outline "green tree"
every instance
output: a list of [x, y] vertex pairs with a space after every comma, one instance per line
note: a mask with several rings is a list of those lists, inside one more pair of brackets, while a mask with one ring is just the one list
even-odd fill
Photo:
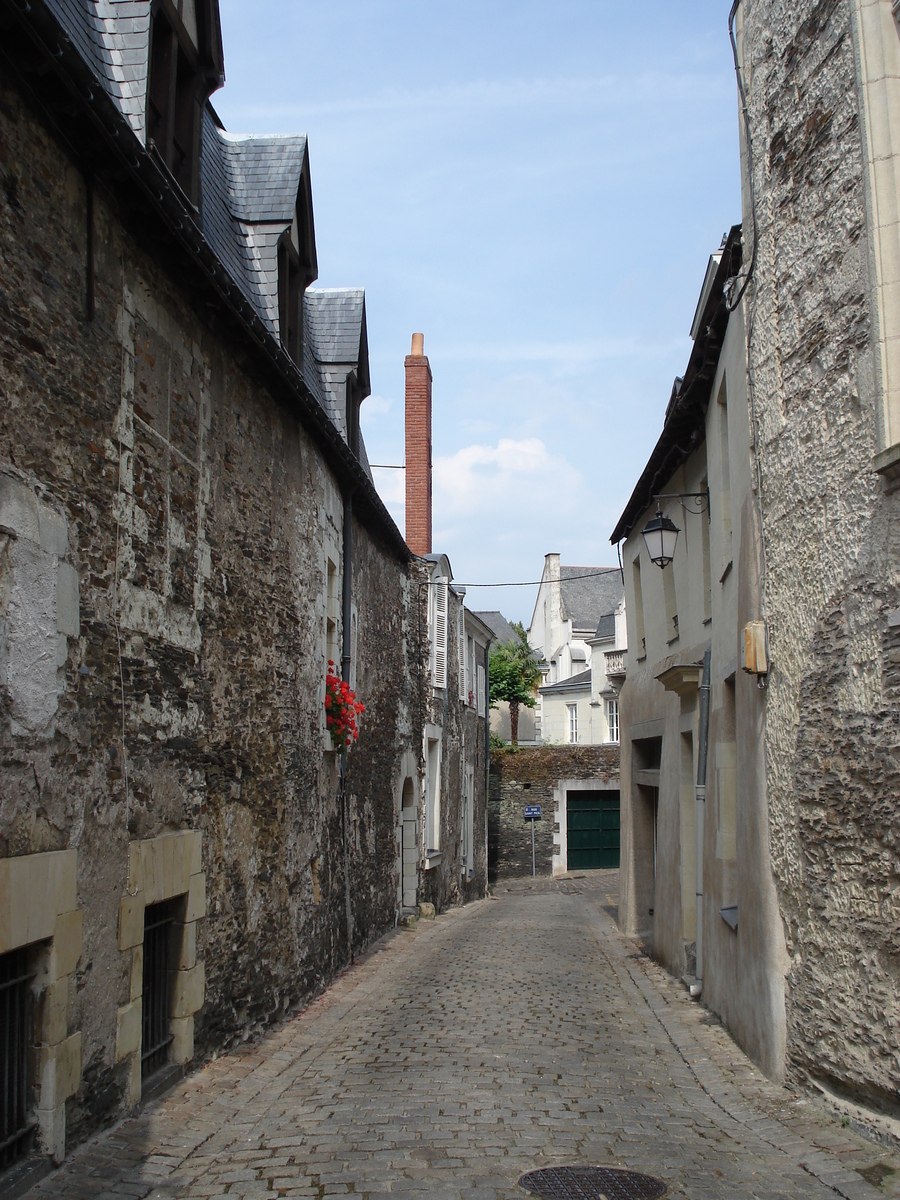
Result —
[[520, 704], [532, 709], [536, 702], [536, 690], [542, 679], [540, 665], [527, 641], [525, 631], [521, 623], [515, 622], [511, 624], [517, 636], [514, 640], [496, 646], [491, 652], [489, 662], [490, 704], [495, 709], [500, 701], [505, 701], [509, 704], [511, 743], [516, 747], [518, 742], [518, 720]]

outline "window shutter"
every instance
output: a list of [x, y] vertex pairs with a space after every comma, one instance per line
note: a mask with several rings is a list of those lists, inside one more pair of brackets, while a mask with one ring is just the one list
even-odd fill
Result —
[[446, 688], [447, 684], [448, 615], [448, 581], [444, 579], [437, 579], [434, 584], [435, 592], [435, 618], [434, 639], [433, 684], [435, 688]]
[[477, 715], [482, 718], [485, 714], [485, 671], [483, 665], [479, 664], [477, 667]]
[[467, 697], [466, 680], [466, 647], [465, 614], [464, 608], [461, 603], [458, 612], [458, 628], [457, 632], [458, 654], [458, 684], [459, 700], [465, 702]]

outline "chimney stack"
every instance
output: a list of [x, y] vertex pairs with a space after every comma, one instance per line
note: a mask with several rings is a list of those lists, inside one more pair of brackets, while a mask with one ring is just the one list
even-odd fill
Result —
[[413, 333], [411, 351], [405, 360], [406, 483], [406, 540], [410, 549], [418, 556], [432, 553], [432, 376], [428, 360], [424, 353], [424, 337], [422, 333]]

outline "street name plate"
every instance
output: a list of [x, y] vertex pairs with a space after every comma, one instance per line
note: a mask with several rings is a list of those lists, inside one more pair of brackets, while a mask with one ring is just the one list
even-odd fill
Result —
[[533, 805], [524, 807], [524, 820], [538, 820], [542, 819], [541, 810], [541, 805]]

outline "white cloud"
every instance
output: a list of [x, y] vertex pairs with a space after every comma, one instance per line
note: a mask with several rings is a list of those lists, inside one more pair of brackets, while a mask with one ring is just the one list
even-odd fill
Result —
[[366, 420], [373, 420], [388, 414], [392, 409], [394, 402], [392, 398], [387, 397], [375, 394], [371, 394], [364, 402], [364, 406], [362, 411]]
[[434, 509], [440, 520], [479, 513], [499, 526], [514, 513], [516, 523], [545, 504], [548, 496], [554, 495], [560, 498], [564, 507], [570, 506], [581, 483], [579, 472], [563, 459], [551, 454], [542, 439], [532, 437], [519, 440], [501, 438], [496, 445], [474, 444], [463, 447], [450, 456], [438, 456], [434, 462]]

